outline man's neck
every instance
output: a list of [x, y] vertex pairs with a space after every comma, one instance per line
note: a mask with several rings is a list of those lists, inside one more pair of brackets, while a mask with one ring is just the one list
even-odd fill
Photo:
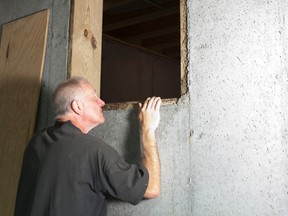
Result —
[[88, 133], [89, 129], [88, 130], [86, 126], [85, 128], [85, 125], [76, 117], [72, 116], [68, 114], [69, 115], [66, 115], [58, 117], [57, 118], [56, 120], [60, 122], [64, 122], [71, 121], [72, 124], [78, 128], [84, 133]]

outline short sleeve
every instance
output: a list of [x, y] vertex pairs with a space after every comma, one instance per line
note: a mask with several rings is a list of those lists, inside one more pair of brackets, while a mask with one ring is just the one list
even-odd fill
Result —
[[149, 175], [147, 169], [144, 167], [126, 163], [122, 157], [113, 149], [109, 154], [105, 154], [103, 159], [105, 160], [103, 168], [104, 179], [101, 179], [105, 192], [118, 199], [128, 202], [135, 205], [139, 203], [143, 198], [143, 197], [148, 185]]

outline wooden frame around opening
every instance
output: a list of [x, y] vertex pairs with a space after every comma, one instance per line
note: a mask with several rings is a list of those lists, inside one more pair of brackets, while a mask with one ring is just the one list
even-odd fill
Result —
[[[76, 76], [82, 76], [90, 81], [95, 87], [100, 96], [101, 72], [101, 63], [102, 41], [102, 27], [103, 5], [103, 0], [72, 0], [71, 5], [69, 46], [68, 63], [68, 68], [67, 77]], [[186, 0], [180, 0], [180, 23], [181, 71], [181, 96], [185, 95], [188, 91], [187, 78], [188, 53], [187, 48], [187, 6]], [[107, 110], [122, 109], [138, 106], [138, 102], [125, 102], [123, 103], [106, 104], [105, 109]], [[176, 104], [179, 98], [172, 98], [170, 99], [164, 99], [162, 104]]]

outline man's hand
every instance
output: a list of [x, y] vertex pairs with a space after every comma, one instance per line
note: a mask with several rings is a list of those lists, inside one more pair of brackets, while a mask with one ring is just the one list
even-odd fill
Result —
[[154, 97], [150, 98], [147, 98], [143, 105], [140, 102], [139, 105], [139, 113], [138, 117], [140, 122], [141, 129], [144, 131], [146, 131], [154, 134], [154, 133], [158, 126], [160, 121], [160, 114], [161, 98], [159, 97]]
[[147, 98], [143, 105], [139, 103], [140, 110], [138, 115], [141, 127], [141, 134], [143, 149], [143, 156], [142, 163], [147, 169], [149, 173], [149, 180], [148, 185], [146, 191], [144, 195], [145, 198], [154, 198], [160, 195], [160, 161], [158, 153], [158, 150], [156, 142], [155, 131], [159, 125], [160, 119], [160, 113], [161, 99], [158, 97], [153, 97], [151, 98]]

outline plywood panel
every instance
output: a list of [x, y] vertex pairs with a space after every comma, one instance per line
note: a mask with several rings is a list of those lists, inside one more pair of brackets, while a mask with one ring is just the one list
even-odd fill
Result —
[[70, 59], [70, 67], [69, 76], [81, 76], [86, 78], [93, 84], [97, 91], [100, 96], [101, 62], [102, 36], [102, 22], [103, 0], [73, 0], [72, 3], [71, 25], [70, 40], [70, 50], [71, 54]]
[[7, 216], [13, 215], [16, 194], [22, 161], [23, 153], [27, 143], [33, 133], [37, 109], [44, 58], [46, 43], [48, 20], [49, 12], [46, 10], [6, 24], [3, 27], [0, 50], [0, 143], [0, 216]]

